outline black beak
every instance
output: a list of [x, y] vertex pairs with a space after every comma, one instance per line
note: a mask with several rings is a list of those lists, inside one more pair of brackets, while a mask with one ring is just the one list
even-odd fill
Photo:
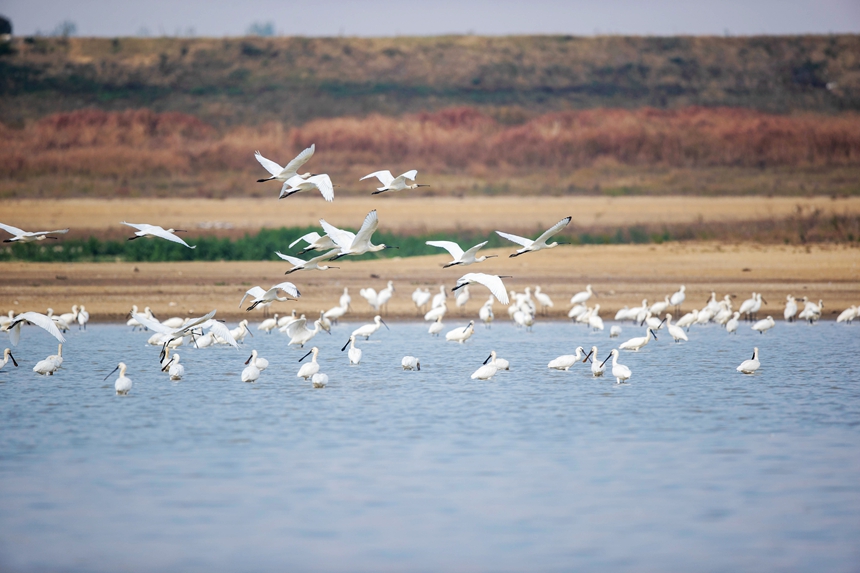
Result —
[[762, 301], [765, 303], [763, 304], [768, 304], [766, 300], [762, 298]]
[[119, 369], [119, 366], [118, 366], [106, 376], [105, 377], [102, 381], [107, 380], [108, 376], [109, 377], [115, 372]]
[[13, 355], [12, 356], [11, 351], [9, 355], [12, 361], [14, 366], [17, 367], [19, 366]]
[[399, 246], [389, 246], [387, 245], [383, 248], [388, 249], [399, 249]]
[[386, 327], [386, 329], [390, 330], [390, 329], [385, 322], [381, 319], [380, 318], [380, 322]]
[[612, 355], [610, 352], [610, 354], [601, 364], [601, 366], [602, 368], [609, 359]]
[[482, 363], [485, 365], [491, 360], [492, 356], [492, 354]]
[[177, 232], [188, 232], [187, 230], [177, 229], [176, 230], [175, 228], [174, 233]]
[[660, 322], [660, 326], [658, 326], [658, 330], [666, 321], [666, 318], [665, 318]]
[[416, 362], [416, 365], [417, 371], [420, 371], [420, 362]]
[[497, 255], [487, 255], [484, 257], [489, 258], [495, 258], [499, 256]]
[[303, 361], [306, 357], [312, 354], [313, 350], [311, 350], [305, 355], [301, 358], [300, 357], [299, 362]]
[[253, 358], [253, 354], [243, 363], [246, 365], [248, 365], [249, 364], [251, 359]]
[[161, 369], [163, 373], [164, 372], [168, 371], [169, 368], [172, 363], [173, 363], [174, 359], [175, 358], [171, 358], [171, 360]]
[[755, 351], [751, 357], [751, 360], [755, 358]]
[[162, 349], [159, 356], [159, 362], [160, 362], [165, 358], [167, 345], [168, 344], [167, 342], [163, 344]]
[[343, 347], [342, 346], [342, 351], [345, 351], [347, 347], [350, 343], [349, 339]]
[[657, 340], [657, 337], [655, 331], [651, 329], [649, 329], [650, 333], [651, 333], [655, 340]]
[[593, 351], [590, 351], [585, 357], [582, 361], [584, 363], [589, 360], [589, 359], [593, 353]]

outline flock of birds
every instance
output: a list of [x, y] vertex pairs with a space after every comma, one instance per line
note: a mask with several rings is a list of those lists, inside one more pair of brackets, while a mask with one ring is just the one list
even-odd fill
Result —
[[[719, 301], [714, 292], [704, 308], [679, 315], [686, 296], [684, 285], [678, 291], [655, 303], [620, 309], [614, 318], [620, 322], [629, 320], [645, 328], [644, 335], [624, 341], [600, 362], [597, 346], [586, 352], [580, 345], [572, 355], [560, 356], [547, 364], [547, 368], [567, 371], [578, 362], [590, 362], [593, 376], [602, 376], [611, 358], [611, 374], [619, 385], [632, 377], [631, 368], [618, 362], [621, 350], [639, 351], [664, 328], [676, 343], [689, 340], [688, 333], [693, 325], [715, 322], [736, 333], [742, 319], [753, 322], [751, 328], [763, 334], [776, 326], [772, 316], [756, 321], [758, 311], [766, 301], [756, 292], [735, 311], [729, 294]], [[174, 317], [162, 322], [156, 319], [148, 306], [141, 314], [134, 305], [127, 325], [153, 332], [147, 343], [160, 347], [159, 366], [173, 380], [181, 380], [186, 372], [175, 349], [185, 344], [199, 349], [223, 343], [238, 348], [250, 332], [248, 320], [242, 320], [234, 330], [215, 318], [216, 310], [192, 320]], [[289, 247], [304, 243], [297, 255], [313, 252], [322, 253], [308, 260], [278, 252], [278, 256], [292, 265], [286, 272], [338, 269], [330, 263], [338, 259], [396, 247], [371, 242], [379, 223], [376, 210], [369, 211], [356, 234], [319, 219], [323, 233], [311, 232], [295, 240]], [[507, 306], [508, 316], [516, 326], [530, 330], [539, 314], [554, 306], [551, 298], [538, 287], [519, 293], [507, 290], [502, 279], [510, 277], [483, 273], [465, 273], [451, 290], [458, 308], [463, 308], [470, 298], [469, 285], [481, 285], [491, 291], [477, 318], [489, 328], [495, 318], [493, 308], [495, 301]], [[27, 312], [0, 317], [0, 331], [8, 332], [13, 346], [19, 344], [22, 324], [35, 324], [59, 340], [58, 353], [38, 362], [32, 369], [39, 374], [52, 375], [62, 367], [63, 333], [75, 325], [84, 330], [90, 317], [82, 304], [63, 314]], [[256, 152], [255, 157], [271, 175], [258, 182], [277, 181], [282, 184], [279, 199], [304, 191], [318, 190], [327, 202], [334, 199], [334, 187], [328, 174], [297, 173], [313, 155], [316, 147], [312, 145], [283, 167]], [[269, 333], [276, 329], [289, 337], [288, 345], [303, 347], [324, 329], [327, 333], [352, 306], [347, 288], [338, 303], [308, 325], [308, 317], [292, 315], [264, 319], [257, 329]], [[293, 282], [282, 282], [266, 289], [256, 285], [245, 293], [238, 306], [249, 311], [259, 307], [266, 312], [273, 303], [298, 299], [302, 294]], [[430, 322], [429, 335], [441, 336], [449, 293], [443, 284], [436, 295], [420, 287], [411, 295], [418, 311], [425, 311], [424, 319]], [[605, 330], [599, 303], [589, 308], [588, 301], [596, 294], [590, 286], [571, 297], [570, 319], [599, 331]], [[533, 240], [497, 230], [498, 235], [520, 246], [510, 257], [553, 248], [559, 243], [548, 241], [570, 223], [571, 217], [564, 218]], [[426, 244], [447, 250], [452, 260], [443, 267], [476, 265], [497, 255], [478, 256], [486, 241], [465, 250], [452, 241], [430, 241]], [[360, 179], [377, 179], [381, 184], [373, 194], [419, 188], [416, 169], [395, 177], [388, 171], [376, 171]], [[343, 348], [351, 365], [361, 364], [362, 352], [355, 342], [368, 339], [387, 324], [377, 314], [373, 322], [353, 330]], [[784, 312], [785, 320], [818, 321], [824, 305], [822, 301], [798, 300], [788, 294]], [[311, 358], [301, 366], [296, 376], [324, 388], [329, 377], [320, 370], [319, 347], [312, 347], [298, 362]], [[130, 240], [153, 236], [194, 248], [176, 235], [182, 229], [167, 229], [154, 225], [122, 222], [136, 230]], [[13, 235], [4, 242], [32, 242], [58, 238], [52, 235], [68, 233], [69, 229], [31, 232], [0, 223], [0, 228]], [[493, 350], [483, 364], [471, 374], [471, 379], [486, 380], [511, 366]], [[362, 289], [360, 293], [375, 310], [384, 309], [395, 293], [391, 280], [382, 290]], [[255, 382], [269, 365], [254, 349], [241, 374], [242, 382]], [[119, 371], [114, 387], [117, 395], [125, 395], [133, 388], [126, 363], [120, 362], [106, 378]], [[475, 320], [470, 320], [468, 326], [455, 328], [444, 335], [447, 341], [464, 343], [474, 334]], [[750, 375], [760, 368], [758, 347], [750, 358], [737, 367], [738, 371]], [[403, 370], [421, 370], [419, 358], [406, 355], [401, 362]], [[836, 321], [852, 322], [860, 313], [857, 306], [845, 310]], [[10, 349], [6, 348], [0, 369], [10, 361], [19, 366]], [[622, 333], [618, 324], [609, 329], [613, 339]]]

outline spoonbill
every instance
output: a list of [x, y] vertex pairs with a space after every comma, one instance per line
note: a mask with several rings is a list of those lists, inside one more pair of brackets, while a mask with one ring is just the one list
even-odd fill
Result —
[[419, 313], [422, 311], [423, 307], [429, 303], [431, 299], [431, 294], [428, 289], [423, 289], [418, 286], [412, 295], [412, 299]]
[[406, 181], [409, 180], [415, 181], [417, 176], [417, 170], [410, 170], [396, 177], [395, 178], [389, 170], [381, 170], [362, 177], [359, 182], [371, 178], [377, 178], [383, 186], [378, 188], [373, 194], [379, 194], [388, 191], [400, 191], [410, 189], [415, 189], [421, 187], [430, 187], [426, 184], [407, 184]]
[[33, 368], [33, 371], [41, 375], [48, 375], [52, 376], [59, 368], [61, 363], [54, 360], [55, 356], [48, 356], [47, 358], [36, 363]]
[[493, 304], [493, 297], [494, 296], [490, 295], [489, 301], [482, 306], [479, 311], [479, 319], [484, 323], [486, 328], [490, 328], [492, 323], [494, 319]]
[[583, 359], [583, 355], [585, 354], [583, 346], [577, 347], [574, 355], [563, 355], [556, 358], [549, 362], [547, 367], [553, 369], [567, 371], [577, 362]]
[[403, 370], [413, 370], [420, 371], [420, 362], [418, 358], [413, 356], [403, 356], [401, 363]]
[[348, 255], [359, 255], [369, 252], [376, 252], [390, 248], [398, 248], [383, 244], [377, 245], [373, 245], [371, 241], [372, 236], [378, 227], [378, 218], [377, 211], [374, 209], [368, 213], [357, 234], [337, 228], [331, 225], [321, 218], [320, 223], [328, 235], [340, 250], [340, 253], [335, 256], [331, 259], [333, 261]]
[[[362, 356], [362, 349], [355, 347], [356, 337], [351, 334], [348, 344], [350, 348], [348, 352], [348, 357], [350, 365], [357, 365], [360, 363]], [[344, 351], [346, 347], [341, 350]]]
[[839, 315], [836, 320], [837, 323], [845, 322], [850, 323], [858, 317], [858, 313], [860, 310], [856, 305], [852, 305], [852, 306], [842, 311]]
[[443, 303], [443, 304], [439, 306], [432, 308], [424, 315], [424, 321], [432, 321], [441, 319], [446, 314], [447, 310], [447, 304]]
[[443, 317], [440, 314], [436, 319], [430, 326], [427, 332], [433, 336], [438, 336], [444, 327], [442, 320]]
[[445, 304], [448, 297], [448, 295], [445, 289], [444, 285], [439, 285], [439, 293], [435, 294], [432, 299], [431, 308], [436, 308]]
[[314, 329], [311, 329], [306, 326], [307, 318], [299, 318], [287, 326], [286, 334], [291, 337], [288, 345], [298, 344], [301, 348], [306, 343], [316, 336], [320, 330], [323, 330], [321, 321], [318, 319], [314, 321]]
[[[241, 300], [239, 306], [240, 309], [247, 297], [252, 297], [251, 305], [245, 311], [251, 311], [259, 305], [265, 303], [270, 303], [276, 301], [283, 302], [298, 298], [302, 295], [294, 284], [290, 282], [283, 282], [273, 286], [269, 289], [265, 290], [258, 286], [253, 287], [247, 291]], [[289, 296], [283, 297], [278, 297], [278, 290], [284, 291]]]
[[463, 308], [471, 298], [468, 285], [465, 285], [462, 289], [458, 294], [456, 298], [456, 305], [462, 315], [463, 311]]
[[118, 370], [119, 370], [119, 376], [114, 384], [116, 395], [127, 395], [132, 387], [133, 384], [131, 379], [126, 376], [127, 367], [125, 363], [119, 362], [116, 368], [107, 375], [104, 379], [105, 380]]
[[628, 367], [617, 362], [618, 354], [619, 354], [618, 349], [612, 349], [609, 356], [605, 359], [601, 365], [602, 367], [611, 356], [612, 360], [612, 374], [616, 379], [616, 384], [622, 384], [631, 377], [632, 373]]
[[824, 306], [822, 300], [819, 300], [817, 305], [811, 301], [805, 301], [805, 308], [799, 313], [798, 318], [805, 320], [810, 324], [812, 324], [820, 318]]
[[178, 353], [174, 353], [169, 363], [162, 368], [162, 371], [168, 371], [170, 379], [176, 381], [181, 380], [185, 373], [185, 368], [180, 362], [180, 356]]
[[488, 358], [484, 361], [482, 366], [475, 371], [471, 376], [471, 379], [487, 380], [492, 378], [497, 373], [498, 369], [495, 361], [496, 357], [496, 352], [493, 350]]
[[48, 235], [57, 234], [64, 234], [69, 232], [69, 229], [56, 230], [50, 231], [28, 232], [18, 228], [0, 223], [0, 228], [14, 236], [2, 242], [17, 242], [26, 243], [51, 239], [56, 240], [59, 238]]
[[586, 358], [591, 360], [591, 369], [593, 377], [602, 377], [605, 371], [605, 363], [598, 362], [598, 349], [596, 346], [592, 346], [592, 347]]
[[791, 295], [786, 295], [786, 302], [784, 312], [784, 318], [786, 322], [792, 322], [797, 314], [798, 309], [797, 304], [795, 298]]
[[498, 231], [495, 232], [500, 236], [524, 247], [509, 256], [514, 257], [530, 252], [557, 247], [559, 242], [547, 244], [546, 241], [570, 223], [572, 217], [568, 216], [557, 223], [534, 240]]
[[9, 333], [12, 344], [16, 347], [20, 339], [21, 323], [29, 323], [40, 327], [56, 338], [60, 343], [64, 343], [65, 339], [55, 324], [52, 319], [40, 313], [32, 312], [25, 312], [15, 316], [15, 317], [6, 328]]
[[759, 349], [756, 347], [754, 347], [754, 351], [751, 359], [745, 360], [737, 367], [736, 371], [746, 374], [752, 374], [760, 368], [760, 364], [758, 356], [759, 354]]
[[0, 370], [8, 363], [10, 359], [15, 367], [18, 367], [18, 364], [11, 352], [9, 348], [4, 349], [4, 354], [2, 362], [0, 362]]
[[697, 322], [699, 311], [695, 309], [690, 312], [684, 315], [676, 321], [676, 326], [683, 328], [686, 328], [689, 332], [689, 327], [693, 324]]
[[246, 366], [241, 373], [241, 381], [249, 383], [256, 382], [260, 375], [260, 370], [256, 363], [258, 354], [256, 350], [252, 350], [251, 356], [245, 361]]
[[276, 255], [294, 266], [283, 274], [290, 274], [297, 271], [302, 270], [308, 271], [313, 270], [318, 270], [323, 271], [332, 268], [340, 268], [327, 265], [319, 264], [325, 261], [330, 261], [340, 250], [338, 247], [323, 254], [306, 261], [292, 256], [281, 253], [276, 250]]
[[77, 321], [79, 325], [79, 331], [82, 327], [86, 331], [86, 324], [88, 323], [90, 316], [86, 310], [84, 305], [81, 305], [77, 317]]
[[775, 326], [775, 322], [772, 316], [768, 315], [765, 319], [758, 321], [750, 328], [764, 334], [768, 330]]
[[188, 232], [180, 229], [165, 229], [160, 226], [145, 224], [140, 224], [130, 223], [123, 221], [122, 224], [138, 229], [133, 237], [128, 238], [129, 241], [135, 240], [142, 237], [149, 236], [158, 237], [176, 243], [181, 244], [193, 250], [197, 246], [191, 246], [179, 237], [173, 234], [177, 232]]
[[637, 351], [646, 345], [650, 341], [649, 333], [657, 340], [656, 334], [653, 329], [647, 328], [645, 336], [632, 338], [619, 345], [619, 349], [623, 349]]
[[676, 343], [681, 340], [688, 341], [688, 337], [683, 329], [671, 323], [672, 317], [672, 313], [667, 313], [664, 322], [666, 323], [667, 329], [670, 335]]
[[581, 291], [573, 295], [570, 300], [570, 304], [574, 305], [581, 304], [585, 303], [591, 296], [595, 294], [592, 289], [592, 285], [588, 284], [586, 287], [585, 291]]
[[319, 365], [317, 361], [319, 350], [317, 347], [313, 347], [309, 352], [299, 359], [299, 362], [303, 361], [307, 356], [313, 354], [311, 362], [303, 365], [298, 372], [297, 377], [307, 380], [319, 371]]
[[658, 301], [652, 304], [649, 310], [651, 314], [658, 317], [661, 314], [670, 306], [670, 300], [668, 294], [663, 301]]
[[670, 304], [675, 308], [676, 313], [680, 314], [681, 306], [684, 301], [686, 297], [685, 293], [686, 287], [685, 285], [681, 285], [678, 291], [672, 294], [669, 300]]
[[552, 308], [554, 305], [552, 300], [547, 294], [542, 292], [540, 286], [536, 286], [535, 289], [534, 295], [540, 305], [540, 309], [544, 315], [548, 312], [547, 308]]
[[[283, 168], [277, 163], [262, 156], [259, 151], [255, 151], [255, 157], [260, 164], [271, 174], [271, 177], [257, 180], [258, 183], [274, 180], [282, 182], [283, 184], [281, 191], [282, 192], [289, 187], [288, 181], [299, 175], [298, 170], [313, 156], [315, 149], [315, 143], [301, 152]], [[305, 173], [301, 178], [307, 178], [313, 175], [309, 173]]]
[[726, 324], [726, 331], [729, 333], [736, 333], [739, 325], [740, 312], [735, 311], [732, 317]]
[[324, 313], [324, 317], [334, 324], [337, 324], [339, 319], [347, 312], [347, 306], [336, 306], [329, 309]]
[[312, 386], [315, 388], [323, 388], [328, 384], [329, 378], [327, 374], [318, 372], [312, 376]]
[[467, 326], [463, 328], [458, 328], [448, 332], [445, 337], [447, 341], [454, 341], [462, 344], [474, 334], [474, 322], [472, 319]]
[[318, 174], [307, 177], [298, 175], [286, 181], [279, 195], [278, 199], [283, 199], [299, 192], [318, 190], [327, 202], [333, 201], [334, 197], [334, 186], [328, 174]]
[[301, 255], [307, 252], [316, 250], [319, 251], [328, 251], [337, 247], [328, 235], [321, 235], [316, 232], [310, 232], [297, 239], [289, 245], [290, 250], [299, 242], [304, 241], [308, 243], [308, 245], [300, 250], [297, 254]]
[[447, 241], [426, 241], [426, 245], [442, 248], [448, 251], [454, 260], [442, 266], [446, 268], [457, 265], [469, 265], [482, 262], [487, 259], [496, 257], [499, 255], [489, 255], [476, 257], [477, 252], [489, 242], [487, 241], [478, 244], [465, 251], [455, 242]]
[[452, 288], [452, 292], [464, 287], [469, 284], [480, 284], [488, 288], [500, 303], [507, 306], [510, 302], [506, 289], [501, 279], [504, 278], [511, 278], [481, 273], [468, 273], [457, 279], [457, 286]]
[[349, 309], [351, 306], [351, 297], [349, 294], [348, 287], [344, 287], [344, 293], [340, 296], [339, 300], [339, 304], [341, 307], [345, 307]]
[[370, 336], [379, 330], [381, 326], [385, 326], [390, 331], [389, 327], [385, 324], [380, 315], [375, 315], [373, 323], [366, 324], [354, 330], [351, 334], [351, 336], [360, 337], [364, 337], [367, 341]]

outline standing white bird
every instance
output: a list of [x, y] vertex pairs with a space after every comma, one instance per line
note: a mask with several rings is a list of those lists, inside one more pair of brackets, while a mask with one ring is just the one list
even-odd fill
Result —
[[324, 261], [330, 261], [341, 249], [336, 248], [323, 254], [306, 261], [289, 255], [286, 255], [276, 251], [276, 255], [294, 266], [283, 274], [290, 274], [297, 271], [302, 270], [308, 271], [313, 270], [318, 270], [323, 271], [332, 268], [340, 268], [332, 266], [320, 264]]
[[735, 311], [732, 316], [726, 324], [726, 331], [729, 333], [736, 333], [739, 325], [740, 312]]
[[601, 365], [602, 367], [612, 356], [612, 374], [616, 379], [616, 384], [622, 384], [632, 376], [632, 372], [628, 367], [617, 362], [618, 355], [619, 353], [617, 349], [612, 349], [610, 355], [605, 359]]
[[429, 326], [428, 333], [433, 336], [438, 336], [444, 327], [442, 320], [443, 316], [438, 316], [434, 322]]
[[[271, 174], [271, 177], [257, 180], [260, 183], [272, 180], [283, 182], [281, 192], [289, 188], [288, 181], [299, 175], [298, 170], [313, 156], [315, 149], [315, 145], [313, 144], [301, 152], [284, 167], [262, 156], [259, 151], [255, 151], [255, 157], [260, 164]], [[308, 178], [313, 175], [309, 173], [305, 173], [301, 178]]]
[[283, 199], [299, 192], [318, 190], [327, 202], [333, 201], [334, 195], [334, 186], [328, 174], [318, 174], [307, 177], [298, 175], [286, 181], [279, 195], [278, 199]]
[[331, 225], [321, 218], [320, 223], [327, 234], [340, 249], [340, 253], [331, 259], [333, 261], [348, 255], [359, 255], [369, 252], [376, 252], [390, 248], [398, 248], [383, 244], [377, 245], [373, 245], [371, 241], [372, 236], [378, 227], [378, 218], [377, 211], [374, 209], [368, 213], [357, 234], [337, 228]]
[[3, 359], [0, 363], [0, 370], [8, 363], [10, 359], [15, 367], [18, 367], [18, 364], [11, 352], [10, 348], [6, 348], [4, 351]]
[[0, 228], [14, 236], [2, 242], [17, 242], [26, 243], [51, 239], [56, 240], [59, 238], [50, 236], [52, 234], [64, 234], [69, 232], [69, 229], [56, 230], [50, 231], [28, 232], [18, 228], [0, 223]]
[[133, 237], [128, 238], [129, 241], [135, 240], [142, 237], [151, 236], [161, 238], [176, 243], [181, 244], [191, 249], [195, 249], [197, 245], [193, 246], [189, 245], [173, 233], [180, 232], [188, 232], [180, 229], [165, 229], [159, 226], [147, 224], [140, 224], [130, 223], [123, 221], [122, 224], [138, 229]]
[[446, 268], [457, 265], [469, 265], [482, 262], [489, 258], [497, 257], [499, 255], [489, 255], [476, 257], [477, 252], [489, 241], [485, 241], [476, 245], [465, 251], [455, 242], [447, 241], [426, 241], [426, 245], [442, 248], [448, 251], [454, 260], [442, 266]]
[[575, 355], [563, 355], [556, 358], [549, 362], [547, 368], [568, 371], [575, 363], [583, 359], [585, 352], [583, 346], [576, 347]]
[[424, 306], [430, 302], [432, 296], [428, 289], [423, 289], [418, 286], [412, 295], [412, 299], [415, 305], [419, 312], [422, 312]]
[[84, 305], [81, 305], [77, 315], [77, 321], [79, 325], [79, 331], [82, 327], [86, 331], [86, 324], [88, 323], [90, 316], [86, 310]]
[[798, 310], [797, 304], [794, 296], [790, 295], [786, 295], [786, 302], [784, 312], [784, 320], [787, 322], [792, 322], [797, 314]]
[[6, 328], [9, 333], [12, 344], [16, 347], [20, 339], [20, 332], [22, 323], [28, 323], [36, 325], [45, 330], [57, 339], [60, 343], [64, 343], [65, 339], [51, 318], [45, 315], [34, 312], [26, 312], [18, 314]]
[[573, 295], [570, 300], [570, 304], [574, 305], [581, 304], [585, 303], [591, 296], [595, 294], [592, 289], [592, 287], [589, 283], [586, 287], [585, 291], [581, 291]]
[[546, 310], [554, 306], [553, 302], [547, 294], [542, 292], [540, 286], [536, 286], [534, 295], [538, 302], [540, 306], [540, 310], [545, 314], [549, 311]]
[[443, 303], [442, 305], [432, 308], [424, 315], [424, 320], [427, 321], [436, 320], [440, 320], [446, 314], [447, 310], [447, 304]]
[[739, 372], [746, 374], [752, 374], [760, 368], [759, 353], [759, 349], [756, 347], [754, 347], [754, 351], [751, 359], [743, 361], [736, 369]]
[[174, 353], [168, 364], [163, 367], [161, 371], [168, 371], [169, 377], [172, 380], [177, 381], [182, 379], [185, 373], [185, 368], [180, 362], [180, 356], [178, 353]]
[[[362, 357], [362, 349], [355, 347], [356, 337], [353, 335], [351, 335], [348, 343], [350, 348], [348, 352], [348, 357], [350, 365], [359, 365]], [[343, 351], [346, 347], [341, 350]]]
[[420, 362], [418, 358], [413, 356], [403, 356], [401, 363], [403, 370], [411, 370], [420, 371]]
[[381, 170], [362, 177], [359, 182], [374, 177], [378, 179], [383, 186], [378, 188], [373, 194], [377, 194], [389, 191], [400, 191], [408, 189], [413, 189], [421, 187], [430, 187], [426, 184], [407, 184], [406, 181], [409, 180], [415, 181], [417, 174], [417, 170], [411, 170], [406, 172], [401, 175], [394, 177], [390, 171], [386, 170]]
[[472, 319], [467, 326], [463, 328], [457, 328], [446, 333], [446, 340], [458, 342], [462, 344], [474, 334], [474, 322]]
[[340, 296], [339, 301], [339, 305], [342, 307], [350, 308], [351, 304], [351, 297], [348, 291], [348, 287], [344, 287], [344, 293]]
[[498, 371], [498, 367], [495, 360], [496, 358], [496, 352], [493, 350], [488, 358], [484, 362], [482, 366], [471, 375], [471, 379], [487, 380], [493, 377]]
[[493, 303], [494, 298], [491, 294], [488, 300], [480, 309], [479, 312], [479, 317], [482, 322], [484, 322], [486, 328], [490, 328], [491, 324], [494, 320]]
[[852, 306], [842, 311], [838, 316], [836, 320], [837, 323], [845, 322], [850, 323], [858, 317], [858, 313], [860, 313], [860, 308], [853, 304]]
[[604, 375], [605, 369], [604, 363], [598, 362], [598, 349], [596, 346], [592, 346], [592, 347], [586, 358], [591, 360], [591, 369], [593, 377], [600, 377]]
[[370, 336], [380, 329], [381, 325], [390, 330], [388, 326], [384, 322], [379, 315], [375, 315], [373, 323], [366, 324], [354, 330], [351, 334], [351, 336], [358, 337], [364, 337], [367, 341]]
[[431, 305], [431, 309], [434, 309], [445, 304], [448, 297], [447, 293], [445, 289], [444, 285], [439, 285], [439, 293], [433, 296], [433, 299]]
[[775, 322], [772, 316], [768, 315], [765, 319], [757, 321], [751, 328], [763, 334], [768, 330], [775, 326]]
[[116, 368], [107, 375], [104, 379], [105, 380], [118, 370], [119, 370], [119, 376], [114, 384], [116, 395], [127, 395], [132, 387], [133, 384], [131, 378], [126, 377], [127, 365], [121, 361]]
[[664, 320], [666, 324], [667, 330], [677, 344], [681, 340], [688, 341], [688, 337], [684, 331], [684, 329], [672, 324], [671, 322], [672, 318], [672, 313], [667, 313]]
[[[245, 311], [251, 311], [259, 305], [276, 301], [282, 302], [295, 299], [301, 296], [300, 292], [294, 284], [290, 282], [283, 282], [273, 286], [269, 289], [265, 290], [258, 286], [253, 287], [247, 291], [241, 300], [239, 306], [240, 309], [247, 297], [252, 297], [252, 303]], [[289, 296], [285, 297], [278, 297], [278, 289], [283, 291]]]
[[337, 324], [339, 319], [346, 314], [347, 310], [347, 306], [335, 306], [325, 311], [324, 316], [330, 323]]
[[514, 257], [530, 252], [557, 247], [559, 242], [547, 244], [546, 241], [570, 223], [572, 217], [568, 216], [557, 223], [534, 240], [498, 231], [495, 232], [500, 236], [524, 247], [509, 256]]
[[54, 360], [54, 356], [50, 356], [45, 359], [38, 362], [34, 365], [33, 370], [35, 373], [43, 375], [52, 375], [60, 368], [60, 364]]
[[651, 328], [647, 328], [645, 336], [632, 338], [619, 345], [619, 349], [625, 349], [637, 351], [646, 345], [650, 339], [649, 334], [653, 336], [656, 341], [657, 339], [656, 334]]
[[311, 381], [314, 388], [324, 388], [328, 384], [329, 378], [327, 374], [319, 372], [316, 372], [312, 377]]
[[468, 285], [465, 285], [462, 289], [458, 294], [456, 298], [456, 305], [459, 310], [460, 308], [461, 316], [463, 312], [463, 308], [471, 298]]
[[457, 290], [469, 284], [480, 284], [487, 287], [500, 303], [507, 306], [510, 302], [507, 291], [501, 279], [511, 277], [503, 277], [482, 273], [468, 273], [457, 279], [457, 286], [452, 288], [452, 292]]
[[684, 315], [676, 322], [676, 326], [689, 329], [690, 326], [697, 322], [699, 312], [695, 309], [690, 312]]
[[615, 338], [619, 336], [622, 332], [622, 330], [621, 326], [617, 325], [613, 325], [610, 329], [610, 338]]
[[300, 318], [288, 325], [286, 333], [290, 338], [288, 345], [298, 344], [301, 347], [317, 335], [320, 330], [323, 330], [321, 321], [318, 319], [314, 321], [314, 329], [310, 329], [306, 327], [307, 318]]
[[672, 294], [669, 300], [670, 304], [674, 307], [676, 313], [680, 315], [681, 306], [684, 301], [686, 297], [685, 293], [686, 287], [685, 285], [681, 285], [678, 291]]
[[299, 359], [299, 362], [303, 361], [307, 356], [312, 355], [312, 361], [303, 365], [297, 373], [297, 377], [307, 380], [319, 371], [319, 365], [317, 361], [319, 350], [317, 347], [313, 347], [309, 352]]
[[260, 370], [257, 364], [257, 358], [258, 354], [256, 350], [252, 350], [252, 354], [245, 362], [246, 366], [241, 373], [241, 381], [249, 383], [256, 382], [260, 375]]

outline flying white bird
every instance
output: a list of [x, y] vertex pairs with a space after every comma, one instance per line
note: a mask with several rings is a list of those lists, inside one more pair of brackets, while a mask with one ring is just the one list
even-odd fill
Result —
[[743, 361], [737, 368], [736, 371], [746, 374], [752, 374], [760, 368], [760, 362], [758, 358], [759, 351], [757, 347], [754, 347], [754, 351], [751, 359]]
[[344, 256], [351, 255], [359, 255], [369, 252], [377, 252], [389, 248], [398, 248], [385, 245], [386, 244], [374, 245], [371, 242], [372, 235], [378, 227], [378, 219], [377, 212], [375, 209], [369, 212], [357, 234], [337, 228], [331, 225], [321, 218], [320, 223], [327, 234], [341, 251], [340, 253], [331, 259], [333, 261]]
[[358, 180], [361, 181], [375, 177], [384, 185], [371, 194], [377, 194], [389, 191], [400, 191], [408, 189], [414, 189], [420, 187], [429, 187], [429, 185], [423, 184], [406, 184], [407, 180], [415, 180], [417, 176], [417, 170], [411, 170], [399, 176], [395, 177], [387, 170], [382, 170], [367, 175]]
[[[262, 156], [259, 151], [255, 151], [255, 157], [260, 164], [271, 174], [271, 177], [257, 180], [257, 182], [264, 182], [272, 180], [276, 180], [285, 183], [282, 187], [282, 192], [290, 186], [286, 182], [299, 175], [298, 170], [313, 156], [316, 146], [312, 144], [309, 148], [307, 148], [300, 153], [284, 167]], [[307, 178], [313, 175], [309, 173], [305, 173], [301, 178]]]
[[314, 329], [310, 329], [306, 327], [307, 318], [300, 318], [286, 326], [286, 334], [291, 337], [288, 345], [298, 344], [301, 347], [317, 335], [320, 330], [323, 330], [321, 321], [318, 319], [314, 321]]
[[45, 330], [57, 339], [60, 343], [64, 343], [65, 339], [51, 318], [45, 315], [34, 312], [25, 312], [15, 316], [12, 322], [6, 328], [10, 335], [10, 340], [15, 347], [20, 340], [20, 331], [22, 323], [31, 323]]
[[329, 261], [338, 253], [340, 249], [336, 248], [323, 254], [306, 261], [289, 255], [286, 255], [276, 251], [276, 255], [280, 258], [288, 262], [294, 266], [283, 274], [290, 274], [297, 271], [302, 270], [308, 271], [313, 270], [318, 270], [323, 271], [332, 268], [340, 268], [321, 264], [324, 261]]
[[178, 232], [187, 232], [183, 230], [168, 229], [166, 230], [161, 227], [147, 224], [136, 224], [123, 221], [122, 224], [138, 229], [135, 233], [136, 237], [129, 237], [129, 241], [137, 239], [148, 235], [165, 239], [185, 246], [192, 249], [196, 248], [196, 246], [191, 246], [173, 233]]
[[469, 265], [482, 262], [489, 258], [497, 257], [499, 255], [489, 255], [476, 257], [477, 252], [489, 241], [485, 241], [476, 245], [465, 251], [455, 242], [447, 241], [426, 241], [426, 245], [442, 248], [448, 251], [454, 260], [444, 265], [443, 268], [447, 268], [456, 265]]
[[288, 248], [292, 249], [295, 245], [301, 241], [305, 241], [309, 244], [296, 254], [302, 255], [306, 252], [316, 250], [323, 251], [327, 251], [337, 247], [328, 235], [324, 235], [320, 236], [318, 232], [310, 232], [297, 239], [290, 244]]
[[500, 236], [524, 247], [511, 255], [509, 257], [515, 257], [525, 253], [551, 248], [558, 246], [558, 242], [547, 244], [546, 241], [570, 223], [572, 217], [568, 216], [557, 223], [534, 240], [498, 231], [495, 232]]
[[482, 273], [468, 273], [457, 279], [457, 285], [451, 291], [455, 291], [469, 284], [480, 284], [488, 288], [500, 303], [507, 306], [510, 302], [507, 291], [501, 279], [511, 277], [503, 277]]
[[[252, 303], [245, 311], [250, 311], [260, 304], [269, 303], [276, 301], [282, 302], [292, 300], [289, 297], [297, 298], [301, 296], [296, 286], [290, 282], [283, 282], [273, 286], [269, 290], [264, 290], [259, 286], [255, 286], [248, 290], [240, 301], [239, 307], [240, 309], [248, 296], [252, 297]], [[279, 289], [287, 293], [288, 297], [280, 297], [276, 296]]]
[[334, 197], [334, 186], [328, 174], [317, 174], [306, 178], [303, 176], [295, 176], [287, 181], [281, 191], [279, 200], [300, 192], [318, 190], [326, 201], [331, 202]]
[[13, 237], [5, 240], [2, 242], [19, 242], [26, 243], [51, 239], [56, 240], [59, 238], [50, 236], [52, 234], [64, 234], [69, 232], [69, 228], [60, 230], [33, 232], [27, 232], [21, 229], [0, 223], [0, 229], [4, 230], [13, 235]]

